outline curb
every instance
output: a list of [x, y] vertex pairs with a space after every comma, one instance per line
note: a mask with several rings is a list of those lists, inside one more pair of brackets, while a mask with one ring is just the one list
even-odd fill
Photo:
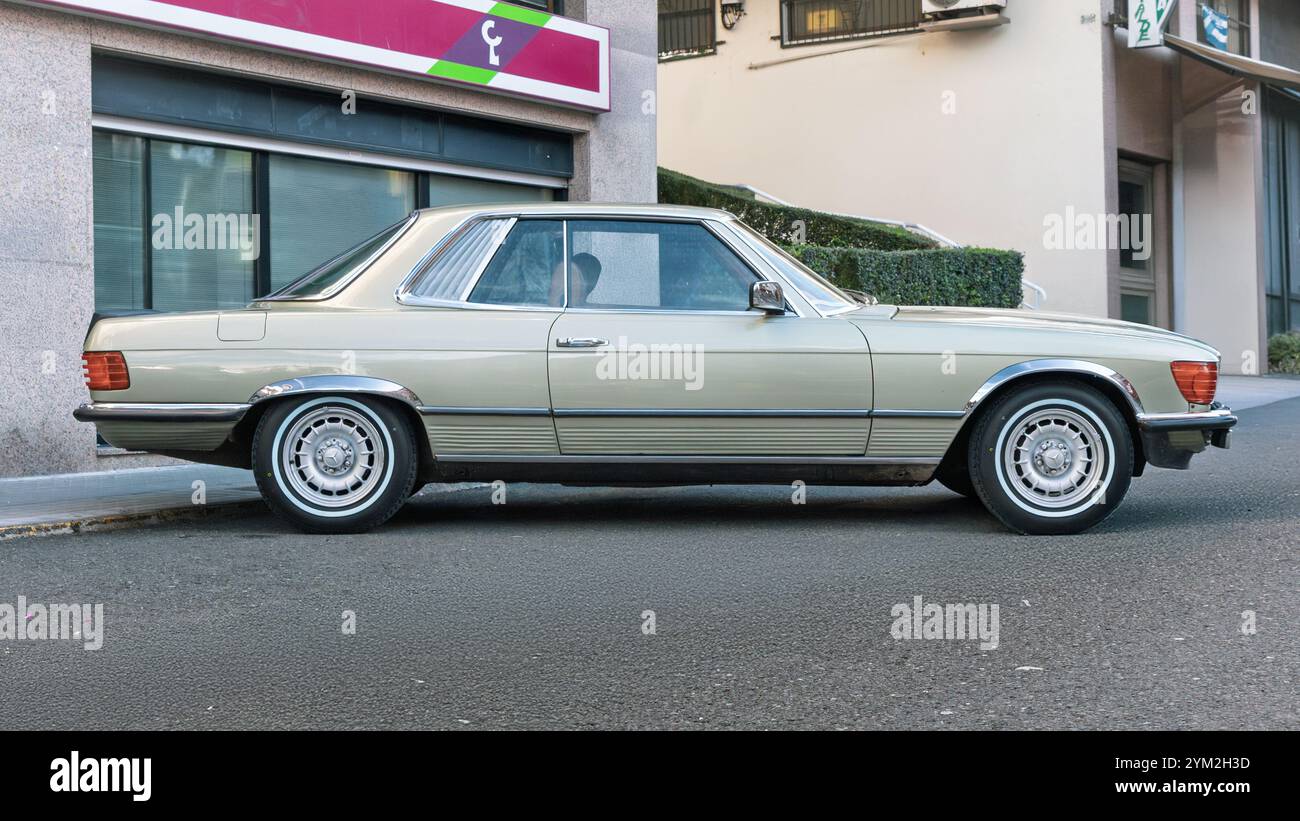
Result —
[[0, 525], [0, 542], [22, 538], [108, 531], [143, 525], [227, 516], [238, 513], [266, 512], [266, 505], [259, 499], [247, 501], [223, 503], [214, 505], [192, 506], [128, 514], [118, 514], [59, 521], [11, 525]]
[[[269, 513], [267, 506], [260, 498], [241, 501], [220, 502], [207, 505], [194, 505], [133, 513], [102, 515], [46, 522], [5, 525], [0, 523], [0, 542], [23, 538], [109, 531], [144, 525], [220, 517], [246, 513]], [[481, 483], [430, 483], [417, 496], [453, 493], [485, 486]]]

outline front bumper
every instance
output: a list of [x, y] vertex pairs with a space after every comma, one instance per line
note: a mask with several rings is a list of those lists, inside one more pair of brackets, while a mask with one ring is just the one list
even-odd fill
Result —
[[1165, 414], [1145, 414], [1138, 417], [1138, 427], [1143, 443], [1146, 460], [1152, 466], [1182, 470], [1188, 469], [1192, 456], [1211, 446], [1226, 449], [1230, 447], [1231, 428], [1239, 421], [1229, 408], [1216, 402], [1207, 411]]

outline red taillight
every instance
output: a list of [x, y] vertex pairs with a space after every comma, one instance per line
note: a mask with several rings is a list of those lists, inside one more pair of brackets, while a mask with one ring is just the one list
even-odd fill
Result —
[[1171, 371], [1178, 388], [1189, 404], [1200, 405], [1208, 405], [1213, 402], [1217, 388], [1218, 365], [1214, 362], [1176, 361], [1171, 363]]
[[120, 352], [88, 352], [82, 354], [86, 384], [90, 390], [99, 391], [124, 390], [130, 387], [128, 370], [124, 357]]

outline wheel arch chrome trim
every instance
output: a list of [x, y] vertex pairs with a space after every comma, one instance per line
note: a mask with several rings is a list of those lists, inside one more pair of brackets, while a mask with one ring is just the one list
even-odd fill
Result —
[[348, 374], [320, 374], [282, 380], [263, 386], [248, 399], [251, 407], [268, 400], [293, 395], [305, 395], [325, 393], [360, 394], [376, 395], [398, 400], [417, 409], [423, 404], [413, 391], [395, 382], [377, 377]]
[[1101, 378], [1115, 387], [1123, 394], [1134, 417], [1141, 418], [1145, 413], [1139, 394], [1131, 381], [1113, 369], [1086, 360], [1066, 359], [1036, 359], [1017, 363], [1002, 369], [985, 381], [966, 403], [964, 412], [969, 417], [990, 394], [1010, 383], [1027, 376], [1045, 373], [1076, 374]]

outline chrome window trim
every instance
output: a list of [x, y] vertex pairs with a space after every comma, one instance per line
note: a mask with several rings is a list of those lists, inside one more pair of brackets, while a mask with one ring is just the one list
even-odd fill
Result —
[[[713, 310], [695, 310], [671, 308], [667, 309], [645, 308], [565, 308], [564, 313], [585, 314], [635, 314], [658, 315], [726, 316], [746, 316], [754, 318], [761, 318], [765, 316], [762, 312], [753, 310], [739, 311]], [[782, 317], [769, 317], [777, 320]]]
[[[318, 294], [313, 296], [278, 296], [270, 295], [255, 299], [252, 303], [289, 301], [296, 302], [316, 302], [326, 300], [338, 294], [358, 278], [386, 253], [407, 233], [417, 220], [419, 215], [418, 211], [410, 214], [393, 237], [363, 262], [357, 266], [345, 277]], [[346, 251], [326, 261], [320, 267], [347, 253]], [[283, 287], [289, 287], [292, 282]]]
[[[523, 212], [516, 210], [479, 212], [467, 217], [457, 224], [416, 263], [395, 289], [394, 298], [400, 304], [423, 307], [481, 310], [513, 310], [588, 313], [643, 313], [663, 315], [765, 316], [759, 311], [704, 311], [675, 308], [578, 308], [569, 306], [569, 276], [564, 277], [564, 306], [500, 305], [472, 302], [468, 298], [492, 259], [521, 218], [562, 222], [563, 252], [566, 264], [569, 257], [569, 221], [615, 221], [679, 223], [700, 225], [731, 251], [758, 281], [776, 281], [798, 299], [787, 299], [794, 315], [801, 318], [817, 310], [806, 297], [747, 244], [744, 237], [730, 228], [724, 233], [720, 228], [726, 221], [717, 218], [676, 215], [653, 215], [593, 212]], [[512, 219], [512, 224], [477, 269], [459, 300], [434, 299], [411, 294], [414, 284], [442, 253], [458, 241], [474, 223], [493, 219]]]
[[[460, 303], [483, 305], [488, 303], [471, 303], [470, 297], [485, 271], [500, 250], [519, 221], [519, 217], [510, 217], [500, 239], [480, 261], [461, 294]], [[538, 307], [536, 306], [514, 306], [518, 307]]]
[[857, 310], [863, 306], [855, 304], [850, 304], [838, 309], [828, 312], [823, 311], [799, 288], [795, 285], [782, 273], [778, 267], [768, 262], [763, 253], [753, 246], [753, 240], [734, 226], [737, 221], [734, 217], [728, 220], [718, 220], [719, 225], [724, 225], [729, 232], [761, 259], [764, 265], [776, 276], [771, 278], [780, 281], [786, 285], [791, 291], [799, 296], [816, 315], [822, 318], [828, 318], [837, 316]]
[[410, 292], [415, 281], [438, 256], [460, 238], [472, 223], [485, 217], [473, 215], [464, 219], [441, 237], [417, 262], [398, 285], [394, 292], [394, 297], [397, 302], [403, 304], [422, 304], [414, 300], [423, 300], [427, 303], [441, 303], [445, 301], [413, 296]]

